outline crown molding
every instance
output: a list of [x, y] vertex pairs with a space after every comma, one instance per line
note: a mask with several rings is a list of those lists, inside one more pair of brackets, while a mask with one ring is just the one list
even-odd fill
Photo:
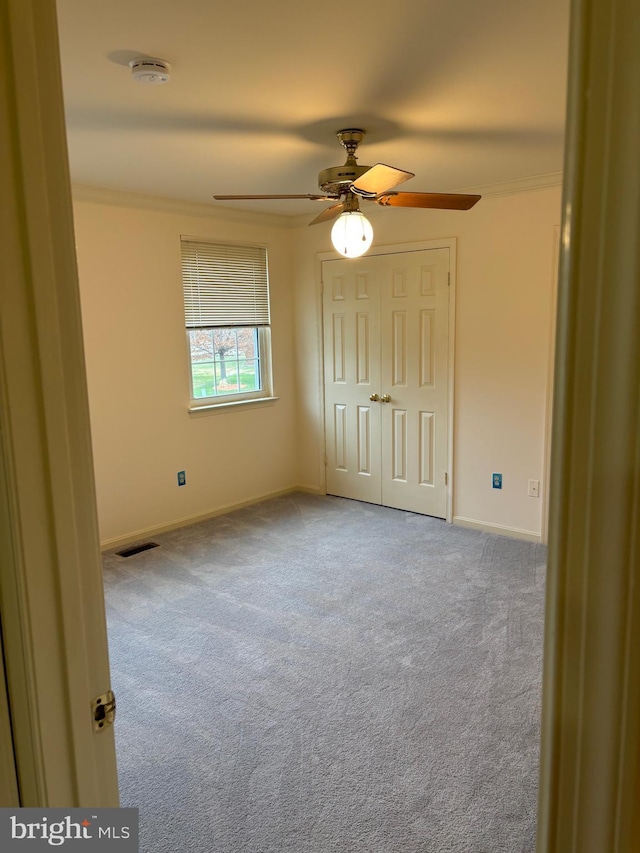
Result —
[[197, 216], [247, 224], [281, 227], [287, 228], [292, 227], [291, 217], [275, 214], [233, 209], [226, 207], [125, 191], [90, 185], [72, 183], [72, 197], [74, 201], [87, 202], [130, 208], [152, 210], [157, 212], [176, 213], [192, 216]]
[[[308, 214], [286, 215], [234, 209], [220, 206], [112, 189], [104, 187], [73, 183], [72, 194], [74, 201], [90, 202], [109, 205], [204, 217], [246, 224], [260, 225], [292, 229], [308, 223], [312, 211]], [[485, 199], [562, 186], [563, 172], [553, 172], [506, 181], [460, 188], [455, 192], [480, 194]], [[375, 211], [369, 210], [369, 215]]]
[[562, 186], [563, 180], [563, 171], [558, 171], [504, 181], [464, 187], [454, 191], [461, 193], [470, 193], [482, 195], [483, 199], [497, 197]]

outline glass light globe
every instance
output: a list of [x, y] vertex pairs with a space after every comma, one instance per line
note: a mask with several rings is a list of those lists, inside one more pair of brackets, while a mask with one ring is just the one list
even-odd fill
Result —
[[342, 255], [349, 258], [354, 258], [363, 255], [370, 247], [373, 237], [373, 229], [367, 218], [359, 211], [344, 211], [334, 223], [331, 233], [331, 238], [334, 248]]

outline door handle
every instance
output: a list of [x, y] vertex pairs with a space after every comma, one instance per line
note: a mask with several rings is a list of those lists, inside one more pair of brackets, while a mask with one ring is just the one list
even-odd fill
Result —
[[380, 399], [378, 394], [377, 393], [373, 393], [375, 394], [370, 395], [369, 399], [374, 402], [378, 401]]
[[385, 394], [381, 396], [380, 397], [380, 402], [385, 403], [391, 402], [391, 398], [389, 394]]

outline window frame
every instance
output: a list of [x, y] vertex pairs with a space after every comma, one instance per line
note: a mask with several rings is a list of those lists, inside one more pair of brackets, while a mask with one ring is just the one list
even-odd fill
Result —
[[187, 368], [189, 387], [189, 410], [194, 411], [234, 406], [238, 404], [277, 400], [273, 395], [271, 347], [271, 326], [239, 326], [237, 327], [225, 327], [237, 329], [254, 328], [258, 333], [259, 368], [261, 388], [255, 391], [243, 392], [234, 392], [203, 397], [193, 397], [193, 381], [191, 351], [189, 332], [195, 330], [193, 327], [185, 329], [185, 339], [187, 354]]
[[[227, 409], [244, 405], [272, 402], [278, 399], [273, 391], [272, 354], [272, 341], [271, 320], [269, 315], [269, 324], [261, 325], [243, 324], [218, 326], [184, 326], [187, 362], [187, 371], [189, 395], [189, 412], [193, 413]], [[194, 397], [193, 368], [189, 332], [199, 329], [210, 330], [215, 328], [238, 329], [257, 329], [257, 341], [260, 384], [261, 388], [255, 391], [239, 392], [202, 397]], [[268, 245], [261, 243], [253, 243], [181, 235], [181, 282], [183, 290], [182, 306], [185, 311], [184, 286], [184, 274], [182, 257], [183, 251], [182, 242], [192, 242], [232, 248], [241, 247], [264, 250], [267, 276], [267, 297], [269, 307], [271, 294], [269, 276], [269, 258]]]

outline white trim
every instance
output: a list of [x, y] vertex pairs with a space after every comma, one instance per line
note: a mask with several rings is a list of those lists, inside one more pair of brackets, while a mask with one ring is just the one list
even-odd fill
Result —
[[[441, 238], [419, 241], [412, 241], [407, 243], [389, 244], [375, 244], [367, 253], [368, 256], [375, 255], [384, 255], [408, 253], [440, 248], [448, 248], [451, 250], [455, 250], [457, 243], [457, 238], [454, 237], [450, 238]], [[317, 253], [317, 257], [322, 261], [336, 259], [341, 259], [344, 257], [335, 251]]]
[[[382, 256], [415, 252], [434, 249], [445, 248], [449, 249], [449, 318], [448, 341], [448, 416], [449, 424], [447, 446], [447, 470], [448, 476], [446, 518], [447, 523], [451, 523], [453, 518], [454, 494], [454, 428], [455, 352], [455, 338], [456, 322], [455, 318], [457, 273], [456, 258], [457, 238], [452, 237], [398, 244], [376, 245], [366, 255], [371, 256]], [[318, 300], [317, 301], [320, 320], [319, 326], [320, 332], [318, 341], [320, 374], [320, 410], [323, 427], [321, 455], [322, 487], [326, 494], [326, 468], [324, 461], [326, 450], [326, 429], [324, 381], [324, 317], [322, 263], [329, 260], [343, 259], [342, 255], [335, 251], [316, 253], [316, 275]]]
[[537, 850], [541, 853], [622, 853], [639, 850], [640, 732], [640, 340], [638, 336], [640, 215], [640, 170], [637, 163], [640, 144], [640, 23], [637, 0], [572, 0], [568, 103], [560, 260], [552, 450], [548, 572], [543, 682]]
[[[297, 228], [309, 223], [309, 219], [313, 214], [313, 209], [310, 204], [309, 214], [298, 213], [290, 215], [270, 213], [228, 207], [221, 204], [209, 204], [191, 201], [86, 184], [74, 183], [71, 188], [74, 201], [100, 204], [201, 217], [248, 224], [271, 226], [289, 229]], [[485, 199], [562, 186], [563, 172], [554, 172], [544, 174], [456, 189], [452, 192], [480, 194]], [[380, 206], [372, 205], [366, 212], [369, 218], [374, 217], [384, 212]], [[335, 257], [342, 257], [336, 253]]]
[[[229, 503], [197, 515], [182, 517], [171, 522], [142, 529], [126, 535], [103, 540], [101, 544], [101, 551], [110, 551], [120, 547], [124, 547], [154, 536], [197, 523], [275, 498], [299, 492], [320, 496], [326, 495], [326, 491], [316, 486], [298, 484], [285, 488], [264, 493], [242, 501]], [[491, 524], [457, 516], [453, 520], [453, 524], [459, 526], [518, 539], [535, 542], [540, 542], [540, 535], [534, 532], [495, 524]]]
[[319, 410], [322, 437], [318, 461], [320, 473], [320, 487], [323, 493], [327, 493], [327, 441], [325, 395], [324, 344], [324, 284], [322, 274], [322, 265], [324, 260], [337, 259], [343, 256], [334, 251], [316, 253], [314, 263], [315, 263], [316, 281], [317, 285], [315, 289], [316, 301], [316, 316], [320, 319], [316, 326], [318, 333], [316, 343], [318, 357], [317, 362], [318, 374], [316, 378], [319, 396]]
[[535, 532], [481, 521], [460, 516], [454, 516], [453, 521], [454, 525], [484, 532], [521, 540], [539, 543], [542, 540], [540, 534]]
[[72, 188], [73, 201], [85, 202], [166, 213], [201, 217], [252, 225], [260, 225], [287, 228], [295, 227], [291, 217], [270, 213], [263, 213], [207, 204], [101, 187], [73, 183]]
[[215, 410], [228, 411], [241, 405], [274, 403], [280, 398], [273, 393], [272, 346], [271, 326], [247, 327], [257, 329], [258, 335], [259, 368], [261, 388], [256, 391], [210, 397], [192, 398], [191, 394], [193, 390], [192, 379], [192, 366], [189, 336], [190, 328], [186, 327], [186, 347], [188, 363], [189, 401], [188, 410], [190, 414], [205, 412], [212, 414]]
[[[126, 546], [147, 538], [197, 523], [275, 498], [299, 491], [311, 491], [310, 487], [294, 486], [264, 493], [241, 501], [229, 503], [196, 515], [183, 517], [167, 523], [141, 529], [126, 535], [103, 540], [100, 545], [102, 551], [109, 551], [122, 546]], [[320, 494], [319, 490], [314, 490], [313, 493]]]
[[450, 241], [449, 262], [449, 324], [448, 347], [448, 421], [449, 427], [448, 431], [447, 468], [448, 477], [446, 522], [452, 524], [454, 515], [455, 454], [454, 449], [455, 395], [455, 377], [456, 327], [457, 263], [457, 242], [455, 238]]
[[268, 397], [255, 397], [236, 400], [227, 400], [217, 403], [207, 404], [199, 406], [193, 405], [189, 407], [188, 411], [190, 415], [200, 415], [209, 414], [243, 408], [250, 408], [256, 406], [272, 405], [281, 398], [277, 396], [270, 396]]
[[485, 199], [494, 198], [561, 186], [563, 181], [563, 172], [553, 172], [504, 181], [461, 188], [455, 192], [479, 194]]
[[541, 540], [545, 545], [548, 541], [550, 480], [551, 476], [551, 446], [553, 403], [555, 352], [556, 326], [558, 291], [558, 275], [560, 244], [560, 226], [554, 226], [551, 271], [550, 312], [548, 331], [548, 358], [547, 381], [545, 404], [543, 471], [542, 492]]
[[0, 529], [7, 532], [0, 563], [0, 596], [9, 699], [22, 806], [118, 806], [118, 795], [113, 728], [94, 734], [91, 717], [91, 701], [110, 687], [108, 656], [80, 308], [54, 0], [6, 0], [0, 7], [0, 114], [0, 187], [3, 216], [0, 245], [4, 276], [0, 296], [0, 508]]
[[326, 496], [326, 493], [327, 492], [316, 486], [304, 485], [300, 485], [295, 487], [294, 491], [297, 491], [309, 494], [321, 496]]

